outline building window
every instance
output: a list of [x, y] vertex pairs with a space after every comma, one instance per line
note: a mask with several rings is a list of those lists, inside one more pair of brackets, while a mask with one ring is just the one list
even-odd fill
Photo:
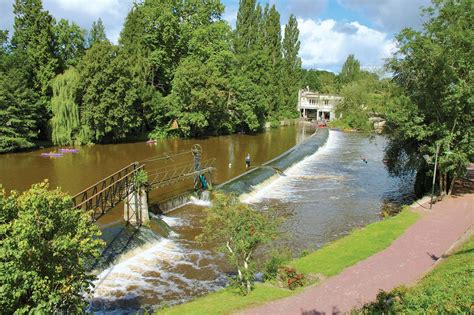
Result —
[[324, 104], [327, 105], [329, 104], [329, 100], [324, 100]]

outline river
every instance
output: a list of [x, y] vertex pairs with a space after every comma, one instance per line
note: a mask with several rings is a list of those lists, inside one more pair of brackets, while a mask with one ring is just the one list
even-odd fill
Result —
[[[46, 177], [53, 187], [58, 185], [68, 192], [76, 192], [130, 162], [168, 151], [189, 150], [195, 142], [203, 146], [203, 158], [216, 157], [216, 172], [213, 178], [215, 183], [222, 183], [245, 172], [245, 154], [250, 153], [253, 165], [259, 165], [278, 156], [302, 141], [310, 139], [274, 163], [285, 163], [283, 176], [273, 176], [265, 185], [245, 186], [244, 200], [262, 210], [277, 211], [286, 218], [281, 229], [286, 234], [276, 245], [290, 247], [295, 255], [303, 250], [313, 250], [348, 233], [353, 229], [380, 219], [380, 210], [387, 205], [405, 203], [412, 200], [412, 178], [391, 178], [383, 165], [383, 153], [386, 143], [383, 137], [377, 136], [370, 138], [361, 134], [330, 131], [323, 142], [310, 153], [312, 129], [294, 126], [275, 129], [256, 135], [235, 135], [195, 140], [166, 140], [152, 146], [141, 143], [105, 145], [81, 147], [78, 154], [55, 159], [39, 158], [40, 151], [0, 156], [0, 182], [8, 189], [24, 189]], [[200, 233], [200, 221], [203, 216], [202, 208], [210, 203], [205, 201], [195, 201], [166, 215], [154, 216], [150, 229], [135, 230], [124, 226], [121, 217], [121, 209], [115, 209], [98, 222], [109, 245], [104, 260], [94, 294], [90, 296], [92, 312], [111, 313], [135, 312], [141, 308], [181, 302], [224, 286], [228, 269], [222, 256], [212, 251], [210, 247], [198, 244], [194, 238]], [[256, 177], [252, 172], [230, 184], [235, 185]], [[153, 196], [152, 201], [161, 199], [160, 192]], [[360, 158], [367, 157], [367, 164]]]

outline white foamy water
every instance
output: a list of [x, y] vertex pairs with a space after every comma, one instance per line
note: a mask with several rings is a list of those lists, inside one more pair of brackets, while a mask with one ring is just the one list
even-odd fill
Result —
[[180, 218], [169, 216], [163, 215], [159, 215], [158, 218], [165, 222], [168, 226], [173, 227], [177, 226], [181, 226], [185, 224], [184, 220]]
[[212, 204], [210, 200], [206, 200], [200, 199], [193, 197], [191, 197], [189, 203], [192, 204], [205, 207], [210, 207]]
[[[306, 158], [290, 167], [284, 172], [286, 176], [280, 176], [276, 179], [268, 183], [264, 183], [254, 188], [254, 191], [246, 196], [242, 201], [248, 203], [256, 203], [260, 202], [264, 199], [273, 199], [290, 200], [294, 198], [297, 198], [294, 193], [293, 184], [302, 180], [335, 179], [339, 179], [338, 176], [327, 174], [327, 170], [319, 170], [311, 167], [317, 159], [327, 158], [334, 154], [334, 151], [338, 149], [338, 143], [339, 133], [334, 131], [329, 131], [328, 139], [325, 144], [314, 153]], [[298, 187], [298, 191], [301, 191], [301, 187]]]
[[201, 279], [198, 274], [216, 275], [220, 273], [217, 266], [208, 262], [216, 258], [211, 253], [204, 250], [196, 250], [187, 248], [176, 239], [177, 234], [173, 233], [168, 239], [163, 238], [145, 249], [137, 249], [126, 255], [128, 259], [123, 260], [100, 273], [95, 283], [95, 289], [91, 298], [92, 302], [91, 310], [98, 313], [120, 314], [134, 310], [133, 303], [128, 302], [135, 300], [141, 305], [147, 305], [141, 299], [153, 300], [153, 306], [165, 301], [172, 304], [179, 302], [191, 293], [197, 294], [214, 290], [222, 286], [223, 278], [216, 276], [208, 278], [216, 280]]

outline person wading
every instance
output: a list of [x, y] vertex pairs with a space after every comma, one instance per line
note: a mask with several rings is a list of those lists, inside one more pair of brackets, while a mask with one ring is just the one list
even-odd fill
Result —
[[246, 168], [249, 168], [250, 166], [250, 154], [248, 153], [245, 160], [246, 166]]

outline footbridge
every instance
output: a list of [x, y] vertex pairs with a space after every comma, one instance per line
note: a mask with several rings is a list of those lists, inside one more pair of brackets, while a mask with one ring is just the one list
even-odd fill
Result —
[[[135, 161], [78, 193], [72, 197], [73, 202], [75, 207], [91, 213], [91, 217], [94, 221], [124, 201], [124, 219], [131, 224], [140, 225], [149, 222], [147, 198], [148, 192], [187, 180], [194, 179], [194, 190], [205, 190], [211, 187], [215, 159], [201, 161], [202, 153], [201, 147], [196, 144], [189, 150], [165, 153], [140, 161]], [[177, 158], [181, 159], [192, 156], [192, 161], [171, 164], [165, 167], [161, 166], [167, 162], [174, 162]], [[145, 183], [139, 179], [145, 171], [147, 178]]]

